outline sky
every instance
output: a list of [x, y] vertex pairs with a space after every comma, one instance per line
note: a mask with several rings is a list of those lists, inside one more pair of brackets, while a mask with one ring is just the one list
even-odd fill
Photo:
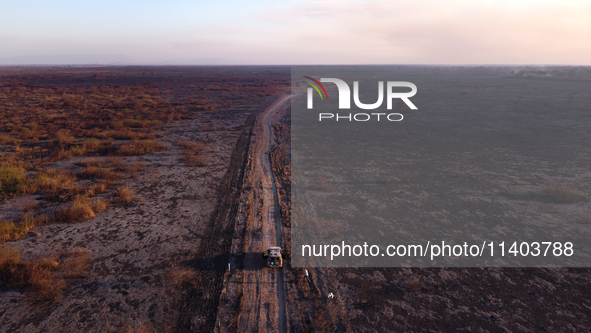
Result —
[[348, 64], [411, 64], [474, 65], [478, 64], [591, 65], [591, 1], [585, 0], [445, 0], [299, 0], [203, 1], [169, 0], [165, 1], [143, 0], [71, 0], [15, 1], [0, 0], [0, 64], [104, 64], [249, 65]]

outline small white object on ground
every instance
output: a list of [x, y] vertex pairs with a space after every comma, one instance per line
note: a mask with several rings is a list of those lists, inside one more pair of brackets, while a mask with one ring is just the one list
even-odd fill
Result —
[[332, 292], [328, 294], [328, 299], [333, 299], [334, 298], [334, 294]]
[[304, 269], [304, 273], [305, 277], [308, 277], [309, 275], [307, 269]]

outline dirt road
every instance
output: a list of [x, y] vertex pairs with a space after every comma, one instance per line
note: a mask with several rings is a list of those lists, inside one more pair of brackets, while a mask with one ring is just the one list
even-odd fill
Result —
[[245, 173], [245, 178], [234, 238], [232, 252], [235, 253], [233, 267], [227, 280], [226, 293], [222, 298], [218, 315], [218, 327], [247, 332], [256, 331], [287, 332], [287, 325], [284, 279], [283, 269], [272, 269], [265, 267], [262, 252], [270, 246], [284, 246], [281, 225], [280, 209], [276, 185], [269, 158], [269, 150], [273, 142], [272, 119], [276, 112], [289, 102], [291, 96], [284, 96], [259, 116], [253, 129], [249, 158]]
[[[267, 211], [267, 221], [275, 227], [275, 244], [278, 246], [283, 246], [283, 241], [281, 215], [281, 211], [275, 178], [271, 166], [269, 153], [273, 137], [271, 122], [272, 116], [279, 106], [289, 101], [290, 96], [282, 99], [277, 106], [264, 114], [262, 121], [266, 124], [262, 127], [267, 130], [265, 132], [268, 139], [266, 148], [263, 154], [264, 166], [263, 170], [265, 171], [264, 179], [265, 211]], [[286, 306], [284, 280], [283, 270], [278, 270], [277, 275], [277, 285], [278, 319], [279, 331], [283, 332], [287, 332]], [[271, 206], [269, 198], [271, 195], [273, 203]], [[271, 190], [269, 194], [269, 186]], [[272, 244], [271, 242], [266, 244]]]

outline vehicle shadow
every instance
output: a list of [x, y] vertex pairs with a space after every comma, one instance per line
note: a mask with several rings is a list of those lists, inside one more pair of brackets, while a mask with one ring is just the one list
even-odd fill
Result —
[[221, 271], [228, 270], [228, 264], [230, 264], [230, 269], [232, 272], [236, 270], [255, 271], [266, 268], [266, 259], [264, 259], [261, 252], [245, 253], [241, 252], [227, 255], [219, 255], [211, 257], [201, 258], [194, 258], [182, 261], [181, 264], [184, 267], [193, 269], [199, 271]]

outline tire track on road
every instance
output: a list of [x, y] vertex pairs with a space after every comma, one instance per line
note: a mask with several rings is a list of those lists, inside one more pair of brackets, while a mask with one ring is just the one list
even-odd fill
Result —
[[181, 287], [181, 296], [176, 307], [177, 325], [174, 331], [183, 332], [211, 332], [215, 330], [217, 314], [227, 275], [227, 265], [230, 260], [233, 233], [240, 204], [240, 194], [242, 193], [245, 173], [245, 166], [249, 156], [254, 124], [259, 117], [260, 112], [255, 111], [249, 116], [233, 150], [229, 167], [222, 181], [218, 194], [218, 201], [213, 213], [210, 217], [207, 235], [211, 236], [199, 245], [197, 255], [185, 263], [196, 272], [195, 281], [186, 281]]
[[[276, 245], [282, 247], [283, 247], [283, 241], [281, 215], [281, 211], [275, 178], [271, 166], [269, 153], [271, 148], [274, 136], [271, 123], [272, 117], [277, 111], [282, 106], [291, 98], [288, 95], [286, 98], [282, 99], [278, 105], [263, 115], [263, 121], [266, 125], [268, 141], [266, 149], [263, 155], [266, 173], [271, 184], [271, 187], [273, 199], [273, 210], [268, 205], [268, 218], [271, 217], [270, 220], [274, 222], [276, 233]], [[287, 332], [287, 317], [283, 268], [277, 271], [277, 283], [278, 313], [278, 324], [280, 332]]]
[[288, 327], [286, 309], [284, 273], [283, 268], [273, 269], [265, 266], [262, 254], [269, 246], [283, 246], [283, 240], [279, 199], [269, 156], [274, 141], [272, 125], [273, 116], [290, 100], [291, 96], [283, 96], [258, 116], [253, 131], [253, 135], [243, 188], [238, 218], [233, 241], [234, 269], [228, 277], [226, 284], [227, 294], [218, 311], [219, 331], [254, 332], [287, 332]]

